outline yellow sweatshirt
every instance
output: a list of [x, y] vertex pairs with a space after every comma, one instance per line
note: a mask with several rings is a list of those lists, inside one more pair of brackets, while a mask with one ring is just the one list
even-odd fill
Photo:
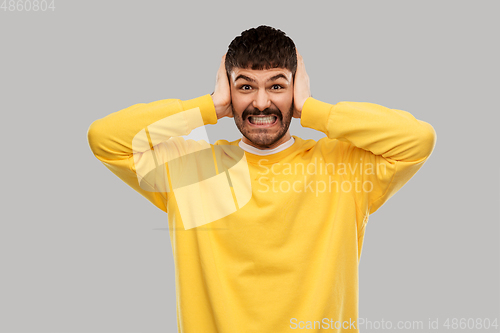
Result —
[[88, 131], [88, 139], [92, 152], [107, 168], [160, 209], [168, 213], [168, 222], [175, 266], [178, 329], [184, 333], [270, 333], [291, 332], [304, 329], [308, 332], [358, 332], [358, 269], [365, 230], [369, 214], [373, 213], [414, 175], [430, 155], [435, 145], [436, 135], [432, 126], [413, 117], [410, 113], [371, 103], [342, 101], [334, 105], [311, 98], [307, 99], [302, 109], [301, 125], [324, 132], [328, 136], [319, 140], [304, 140], [294, 135], [294, 145], [274, 154], [262, 156], [244, 152], [238, 145], [240, 140], [209, 143], [203, 125], [217, 124], [217, 117], [211, 95], [206, 95], [189, 100], [167, 99], [153, 102], [136, 104], [93, 122]]

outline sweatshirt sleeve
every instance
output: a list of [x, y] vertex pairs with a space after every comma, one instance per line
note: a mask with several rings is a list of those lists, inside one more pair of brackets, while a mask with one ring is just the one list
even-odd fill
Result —
[[426, 122], [417, 119], [408, 112], [389, 108], [372, 103], [343, 101], [333, 105], [309, 97], [304, 104], [301, 117], [302, 126], [322, 131], [331, 139], [337, 139], [342, 163], [346, 163], [347, 177], [351, 182], [358, 209], [365, 215], [373, 213], [408, 181], [420, 168], [431, 154], [436, 142], [436, 134], [433, 127]]
[[176, 99], [166, 99], [148, 103], [139, 103], [108, 115], [101, 119], [95, 120], [90, 126], [87, 133], [87, 137], [91, 151], [108, 169], [160, 209], [167, 212], [167, 200], [169, 189], [166, 162], [193, 151], [200, 150], [210, 146], [207, 141], [182, 140], [181, 136], [189, 134], [193, 129], [204, 125], [217, 123], [217, 117], [212, 99], [209, 94], [189, 100], [183, 101]]

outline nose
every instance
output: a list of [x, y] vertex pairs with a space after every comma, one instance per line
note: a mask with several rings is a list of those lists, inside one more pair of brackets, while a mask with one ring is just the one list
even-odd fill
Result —
[[253, 102], [253, 106], [257, 109], [261, 111], [265, 110], [271, 106], [271, 100], [270, 100], [268, 92], [264, 89], [260, 89], [256, 95], [256, 96]]

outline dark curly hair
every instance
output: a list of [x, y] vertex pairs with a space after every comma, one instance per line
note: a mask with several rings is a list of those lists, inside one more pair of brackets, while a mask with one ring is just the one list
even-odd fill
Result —
[[294, 42], [282, 31], [266, 25], [261, 26], [243, 31], [240, 36], [236, 37], [229, 45], [225, 60], [225, 66], [228, 77], [234, 67], [257, 70], [276, 68], [285, 68], [291, 70], [294, 79], [297, 67], [297, 57]]

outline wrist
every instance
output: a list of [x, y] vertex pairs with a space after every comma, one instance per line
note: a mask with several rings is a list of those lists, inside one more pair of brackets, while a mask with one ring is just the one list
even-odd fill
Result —
[[227, 108], [218, 101], [217, 97], [216, 95], [215, 97], [213, 92], [210, 96], [211, 96], [214, 107], [217, 115], [217, 119], [219, 119], [225, 117], [225, 113]]
[[211, 98], [207, 94], [202, 96], [188, 100], [184, 100], [180, 102], [181, 104], [182, 110], [188, 110], [196, 108], [199, 108], [202, 117], [205, 124], [217, 124], [216, 112]]
[[214, 98], [213, 93], [209, 96], [211, 96], [214, 107], [216, 112], [217, 118], [218, 119], [222, 118], [221, 117], [220, 112], [220, 108], [217, 104], [216, 100]]
[[318, 130], [327, 133], [327, 126], [331, 113], [335, 106], [331, 104], [320, 101], [311, 97], [304, 102], [304, 104], [301, 113], [301, 126]]

